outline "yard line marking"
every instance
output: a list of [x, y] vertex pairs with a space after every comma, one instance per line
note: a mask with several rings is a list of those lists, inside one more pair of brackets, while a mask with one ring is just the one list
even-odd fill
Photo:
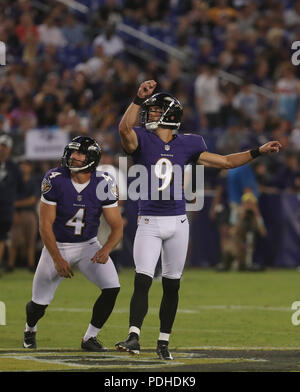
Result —
[[[274, 311], [279, 311], [290, 312], [293, 310], [289, 307], [275, 306], [271, 306], [265, 305], [267, 306], [245, 305], [200, 305], [193, 309], [178, 309], [176, 312], [186, 314], [195, 314], [200, 313], [200, 310], [221, 310], [225, 311], [240, 310], [253, 310]], [[55, 307], [53, 308], [49, 308], [49, 311], [66, 312], [90, 312], [90, 308], [69, 308]], [[129, 312], [129, 308], [120, 308], [114, 310], [114, 313], [118, 313], [121, 314]], [[157, 308], [149, 308], [148, 313], [155, 313], [160, 310]]]

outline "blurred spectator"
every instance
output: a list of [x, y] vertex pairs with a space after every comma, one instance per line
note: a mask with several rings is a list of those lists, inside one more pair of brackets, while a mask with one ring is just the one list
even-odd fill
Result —
[[104, 50], [102, 44], [98, 43], [93, 46], [94, 56], [89, 59], [84, 63], [81, 63], [76, 66], [75, 71], [83, 73], [87, 79], [90, 84], [95, 84], [105, 79], [106, 75], [110, 62], [109, 58], [105, 56]]
[[63, 47], [67, 44], [67, 40], [64, 36], [61, 28], [58, 27], [55, 18], [52, 13], [46, 17], [46, 18], [41, 25], [38, 26], [40, 36], [40, 40], [42, 44], [48, 45], [52, 45], [56, 47]]
[[257, 117], [259, 109], [259, 98], [257, 94], [253, 92], [252, 87], [250, 82], [245, 81], [239, 92], [238, 92], [233, 100], [233, 106], [239, 111], [241, 115], [248, 123]]
[[240, 146], [247, 141], [247, 133], [240, 121], [238, 117], [233, 117], [228, 120], [227, 129], [221, 134], [216, 142], [216, 147], [219, 154], [225, 155], [236, 152], [240, 151]]
[[0, 136], [0, 266], [4, 255], [6, 241], [13, 222], [14, 204], [17, 197], [17, 193], [21, 191], [23, 185], [21, 172], [17, 164], [10, 159], [10, 157], [13, 145], [12, 138], [3, 132]]
[[252, 193], [258, 199], [258, 190], [257, 183], [254, 172], [250, 164], [245, 165], [234, 169], [230, 169], [227, 176], [228, 196], [229, 201], [230, 205], [230, 223], [234, 225], [237, 223], [238, 208], [241, 203], [242, 196], [246, 193]]
[[46, 94], [42, 93], [35, 97], [35, 108], [38, 119], [38, 126], [43, 128], [44, 127], [49, 127], [57, 125], [57, 119], [59, 107], [59, 103], [56, 95], [50, 93]]
[[116, 34], [116, 28], [115, 24], [109, 24], [106, 28], [103, 34], [101, 34], [94, 39], [93, 44], [94, 48], [100, 45], [102, 46], [104, 55], [109, 57], [113, 57], [120, 54], [124, 51], [124, 45], [122, 39], [117, 35]]
[[92, 16], [91, 25], [90, 27], [92, 31], [92, 35], [94, 36], [94, 32], [103, 31], [108, 23], [115, 23], [119, 21], [121, 17], [121, 9], [118, 0], [105, 0], [99, 7], [96, 12]]
[[82, 46], [88, 43], [84, 32], [84, 28], [81, 24], [77, 22], [73, 14], [69, 12], [65, 16], [63, 21], [63, 25], [61, 29], [61, 31], [67, 42], [67, 45], [76, 46]]
[[298, 121], [297, 120], [296, 126], [292, 131], [290, 137], [290, 147], [294, 150], [298, 152], [300, 152], [300, 122]]
[[39, 38], [39, 32], [38, 28], [34, 23], [33, 18], [31, 13], [27, 12], [26, 12], [21, 15], [20, 19], [20, 23], [16, 26], [15, 31], [15, 33], [19, 40], [24, 45], [29, 37], [29, 36], [33, 37], [38, 40]]
[[276, 88], [278, 104], [278, 112], [280, 116], [287, 120], [292, 124], [295, 122], [299, 105], [300, 85], [300, 80], [295, 77], [295, 69], [291, 64], [287, 63], [282, 66], [281, 73], [279, 80], [277, 81]]
[[234, 244], [232, 236], [232, 230], [229, 219], [230, 215], [230, 210], [228, 201], [227, 186], [227, 170], [221, 170], [217, 177], [217, 183], [215, 189], [215, 194], [213, 198], [209, 213], [209, 216], [213, 223], [217, 226], [220, 238], [221, 260], [217, 263], [216, 268], [217, 271], [227, 271], [230, 267], [234, 259]]
[[287, 28], [289, 30], [293, 29], [300, 26], [300, 0], [294, 0], [292, 4], [291, 8], [289, 8], [284, 11], [284, 21]]
[[23, 178], [23, 186], [21, 192], [19, 192], [15, 204], [15, 210], [12, 228], [11, 229], [11, 242], [8, 251], [8, 259], [7, 270], [11, 272], [14, 270], [19, 250], [21, 248], [26, 258], [28, 269], [33, 272], [35, 269], [35, 263], [36, 243], [38, 226], [36, 208], [38, 199], [39, 189], [37, 188], [37, 184], [33, 176], [33, 164], [29, 161], [24, 161], [20, 163], [20, 167]]
[[176, 59], [170, 59], [167, 66], [167, 70], [166, 74], [162, 76], [159, 80], [162, 90], [167, 91], [171, 94], [177, 97], [180, 94], [184, 91], [187, 85], [187, 82], [183, 74], [180, 61]]
[[24, 133], [28, 130], [35, 127], [37, 124], [37, 117], [34, 110], [33, 105], [33, 101], [31, 96], [28, 95], [20, 99], [18, 106], [13, 109], [10, 113], [11, 125], [12, 131], [20, 130], [18, 131]]
[[278, 170], [276, 174], [276, 181], [278, 185], [278, 187], [282, 189], [290, 192], [294, 189], [295, 179], [298, 175], [300, 171], [299, 168], [299, 158], [297, 153], [290, 151], [286, 151], [284, 158], [284, 161], [282, 165]]
[[270, 136], [267, 134], [266, 129], [266, 121], [264, 117], [262, 116], [257, 116], [257, 117], [251, 120], [250, 127], [250, 131], [247, 136], [247, 142], [246, 144], [251, 148], [255, 148], [260, 145], [262, 145], [270, 141]]
[[235, 257], [239, 270], [244, 270], [247, 268], [257, 268], [253, 263], [253, 255], [255, 250], [254, 239], [257, 233], [261, 235], [266, 235], [266, 231], [262, 216], [261, 216], [257, 202], [258, 196], [258, 186], [254, 170], [250, 164], [247, 164], [241, 167], [229, 170], [227, 178], [228, 192], [228, 196], [230, 208], [230, 223], [232, 226], [232, 235], [235, 242]]
[[216, 6], [209, 9], [208, 14], [212, 21], [216, 24], [218, 23], [223, 16], [229, 17], [231, 19], [235, 19], [237, 15], [237, 11], [231, 7], [230, 8], [228, 0], [217, 0], [216, 2]]
[[239, 271], [250, 270], [260, 270], [264, 267], [254, 263], [254, 255], [259, 237], [265, 237], [267, 233], [265, 225], [259, 209], [258, 203], [256, 198], [251, 191], [243, 194], [239, 211], [238, 212], [238, 218], [237, 223], [234, 228], [233, 238], [235, 239], [235, 254], [238, 264]]
[[220, 125], [219, 120], [220, 111], [222, 100], [221, 93], [219, 88], [218, 71], [217, 67], [215, 63], [210, 63], [202, 67], [195, 81], [195, 86], [194, 84], [195, 92], [196, 104], [200, 122], [202, 128], [206, 128], [211, 129], [216, 127]]

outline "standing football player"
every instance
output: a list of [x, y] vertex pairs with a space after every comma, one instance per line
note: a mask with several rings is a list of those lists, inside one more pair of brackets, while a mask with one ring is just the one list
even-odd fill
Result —
[[[62, 160], [62, 166], [49, 170], [44, 177], [42, 184], [42, 193], [40, 205], [40, 232], [44, 245], [33, 281], [32, 299], [26, 306], [26, 322], [23, 345], [24, 348], [36, 348], [36, 340], [37, 322], [44, 314], [47, 307], [51, 302], [58, 286], [64, 278], [71, 278], [73, 274], [72, 267], [76, 265], [85, 277], [100, 288], [101, 292], [93, 307], [92, 318], [81, 343], [81, 348], [88, 351], [107, 351], [97, 339], [98, 333], [112, 312], [120, 287], [118, 275], [109, 254], [120, 241], [123, 234], [123, 225], [118, 206], [117, 188], [112, 178], [108, 174], [95, 171], [101, 157], [101, 148], [95, 140], [86, 136], [77, 136], [65, 148]], [[110, 227], [111, 232], [105, 244], [101, 246], [97, 239], [100, 217], [102, 212]]]
[[[164, 360], [173, 360], [168, 348], [168, 344], [178, 305], [178, 294], [187, 251], [189, 232], [189, 225], [186, 213], [184, 196], [180, 201], [175, 195], [175, 189], [182, 189], [182, 177], [175, 175], [175, 165], [181, 167], [183, 174], [184, 166], [192, 162], [209, 167], [225, 169], [237, 167], [247, 163], [262, 154], [278, 152], [281, 146], [279, 142], [273, 141], [252, 150], [224, 156], [208, 152], [204, 140], [200, 135], [190, 134], [173, 134], [180, 126], [183, 109], [179, 101], [168, 93], [158, 93], [153, 95], [157, 82], [150, 80], [142, 83], [138, 90], [137, 95], [124, 114], [119, 125], [119, 130], [122, 146], [126, 153], [131, 155], [135, 163], [144, 165], [147, 171], [160, 179], [158, 191], [170, 188], [170, 200], [165, 200], [161, 197], [150, 200], [152, 189], [148, 188], [148, 198], [142, 197], [139, 201], [139, 213], [138, 226], [134, 243], [134, 258], [135, 268], [134, 291], [130, 303], [129, 334], [126, 340], [116, 344], [116, 349], [136, 354], [140, 352], [139, 336], [144, 318], [148, 310], [148, 295], [157, 262], [161, 253], [162, 267], [162, 280], [163, 294], [159, 311], [160, 325], [160, 331], [157, 344], [157, 355]], [[134, 127], [141, 109], [142, 127]]]

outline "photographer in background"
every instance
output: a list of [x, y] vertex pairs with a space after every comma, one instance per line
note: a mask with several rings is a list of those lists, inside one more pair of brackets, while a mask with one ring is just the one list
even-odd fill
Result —
[[12, 225], [15, 205], [15, 201], [17, 197], [17, 193], [21, 191], [23, 182], [21, 172], [17, 164], [10, 159], [13, 143], [12, 139], [7, 133], [0, 133], [0, 267], [4, 254], [6, 241], [8, 238], [8, 234]]
[[236, 226], [234, 228], [234, 232], [235, 248], [236, 252], [235, 256], [238, 263], [239, 270], [259, 270], [260, 268], [253, 263], [253, 257], [256, 247], [257, 241], [259, 237], [265, 237], [267, 234], [263, 219], [260, 213], [256, 196], [251, 192], [245, 192], [241, 199], [241, 204], [238, 213], [238, 218]]
[[263, 230], [257, 231], [258, 225], [260, 229], [264, 226], [257, 202], [259, 194], [258, 190], [258, 186], [255, 174], [251, 164], [247, 164], [241, 167], [230, 169], [227, 176], [227, 187], [230, 210], [230, 216], [229, 221], [231, 226], [231, 230], [234, 250], [233, 255], [235, 265], [231, 265], [232, 268], [236, 268], [241, 271], [246, 270], [258, 269], [260, 268], [252, 263], [252, 257], [255, 249], [254, 240], [257, 236], [250, 233], [263, 233]]

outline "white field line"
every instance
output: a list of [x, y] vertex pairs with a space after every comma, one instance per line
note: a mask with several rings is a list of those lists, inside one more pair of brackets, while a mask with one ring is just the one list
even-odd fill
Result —
[[[266, 306], [244, 305], [200, 305], [193, 309], [178, 309], [177, 313], [191, 314], [200, 313], [201, 310], [221, 310], [225, 311], [240, 310], [252, 310], [275, 311], [292, 311], [292, 309], [288, 307], [272, 306]], [[53, 308], [49, 307], [49, 311], [64, 312], [89, 312], [92, 310], [89, 308], [69, 308], [55, 307]], [[119, 313], [121, 314], [129, 312], [129, 308], [120, 308], [114, 310], [114, 313]], [[160, 310], [157, 308], [149, 308], [148, 313], [155, 313]]]

